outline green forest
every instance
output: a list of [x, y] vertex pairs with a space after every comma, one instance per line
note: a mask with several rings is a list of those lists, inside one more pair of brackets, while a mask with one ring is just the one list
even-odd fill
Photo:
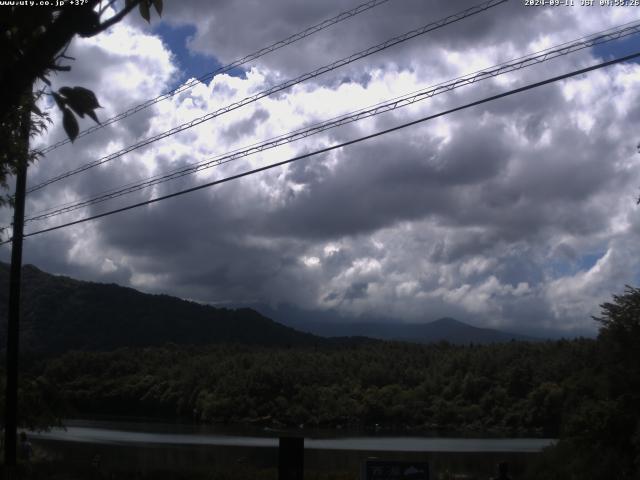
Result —
[[120, 349], [112, 352], [71, 352], [46, 362], [45, 367], [33, 369], [38, 375], [32, 380], [59, 396], [69, 415], [152, 415], [162, 418], [176, 417], [208, 423], [262, 423], [273, 426], [344, 427], [375, 427], [402, 430], [437, 430], [520, 434], [559, 435], [559, 426], [585, 395], [594, 396], [605, 386], [593, 382], [603, 367], [597, 363], [597, 343], [591, 340], [537, 343], [514, 342], [489, 346], [420, 345], [377, 341], [354, 346], [314, 348], [278, 348], [238, 346], [187, 347], [177, 346]]

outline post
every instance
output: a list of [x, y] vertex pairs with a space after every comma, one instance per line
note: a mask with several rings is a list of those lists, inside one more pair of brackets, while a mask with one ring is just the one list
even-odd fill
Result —
[[279, 437], [278, 460], [278, 480], [303, 480], [304, 472], [304, 438], [300, 437]]
[[10, 277], [9, 288], [6, 365], [5, 420], [4, 458], [5, 468], [7, 478], [13, 478], [15, 472], [17, 452], [17, 401], [18, 379], [19, 325], [21, 282], [22, 252], [27, 169], [30, 126], [30, 110], [28, 102], [24, 107], [25, 111], [22, 116], [20, 133], [23, 144], [23, 158], [18, 159], [16, 181]]

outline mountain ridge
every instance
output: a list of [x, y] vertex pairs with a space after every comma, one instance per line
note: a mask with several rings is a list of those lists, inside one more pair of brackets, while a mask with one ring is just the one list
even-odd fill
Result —
[[310, 321], [302, 310], [287, 306], [275, 309], [263, 305], [252, 307], [265, 315], [298, 330], [326, 337], [355, 336], [363, 336], [375, 339], [405, 341], [416, 343], [434, 343], [444, 341], [455, 344], [483, 344], [507, 342], [512, 340], [521, 341], [540, 341], [541, 338], [494, 329], [478, 327], [450, 317], [443, 317], [429, 322], [407, 323], [383, 321], [384, 320], [344, 322], [324, 319], [318, 316]]
[[[169, 343], [199, 345], [215, 343], [239, 343], [271, 346], [314, 345], [323, 339], [280, 324], [249, 308], [221, 309], [163, 294], [150, 294], [119, 285], [83, 281], [64, 276], [51, 275], [31, 265], [24, 265], [23, 270], [23, 283], [20, 332], [21, 336], [21, 350], [48, 353], [57, 353], [69, 350], [108, 350], [121, 347], [143, 347]], [[0, 346], [6, 341], [6, 321], [8, 297], [8, 265], [0, 262], [0, 320], [4, 326], [0, 330]]]
[[[300, 346], [354, 344], [379, 340], [393, 340], [417, 343], [433, 343], [443, 341], [456, 344], [480, 344], [532, 339], [527, 337], [494, 330], [475, 327], [451, 318], [443, 318], [427, 323], [416, 324], [361, 322], [348, 323], [307, 320], [305, 312], [298, 309], [295, 322], [289, 316], [244, 306], [232, 308], [220, 308], [163, 294], [150, 294], [112, 283], [102, 283], [79, 280], [66, 276], [49, 274], [32, 265], [23, 265], [23, 278], [21, 333], [21, 350], [46, 353], [58, 353], [70, 350], [103, 351], [123, 347], [143, 347], [171, 343], [189, 345], [202, 345], [222, 343], [234, 343], [265, 346]], [[4, 347], [6, 339], [6, 311], [8, 300], [9, 265], [0, 261], [0, 347]]]

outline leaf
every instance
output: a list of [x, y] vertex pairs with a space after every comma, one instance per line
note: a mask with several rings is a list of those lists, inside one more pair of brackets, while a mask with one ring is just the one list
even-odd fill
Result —
[[93, 119], [96, 123], [100, 124], [101, 123], [98, 119], [94, 111], [92, 110], [86, 112], [89, 117]]
[[63, 111], [63, 126], [71, 142], [75, 140], [79, 132], [79, 126], [77, 121], [73, 114], [70, 110], [65, 108]]
[[60, 110], [64, 110], [66, 107], [66, 103], [65, 99], [56, 93], [52, 91], [52, 95], [57, 105]]
[[75, 98], [84, 106], [85, 110], [100, 108], [101, 106], [98, 101], [93, 91], [79, 86], [77, 86], [72, 88], [72, 96]]
[[76, 108], [76, 107], [73, 103], [69, 102], [67, 102], [68, 105], [80, 118], [84, 118], [85, 113], [83, 110]]
[[96, 34], [100, 26], [100, 17], [97, 11], [95, 11], [88, 7], [84, 6], [79, 8], [86, 8], [82, 15], [78, 17], [76, 28], [77, 33], [82, 37], [88, 37], [92, 36]]
[[68, 97], [72, 92], [74, 90], [70, 87], [64, 86], [66, 87], [61, 87], [58, 91], [60, 94], [66, 96], [64, 97]]
[[41, 117], [43, 117], [44, 116], [42, 111], [34, 104], [33, 106], [32, 104], [32, 111], [37, 115]]
[[163, 0], [152, 0], [154, 6], [159, 16], [163, 15], [162, 14], [163, 6]]
[[141, 0], [139, 4], [139, 10], [140, 14], [146, 21], [150, 23], [150, 16], [149, 1], [147, 0]]
[[84, 118], [84, 114], [88, 115], [98, 123], [97, 117], [94, 110], [101, 107], [94, 93], [90, 90], [83, 87], [75, 86], [77, 87], [62, 87], [59, 89], [59, 93], [63, 94], [69, 107], [81, 118]]

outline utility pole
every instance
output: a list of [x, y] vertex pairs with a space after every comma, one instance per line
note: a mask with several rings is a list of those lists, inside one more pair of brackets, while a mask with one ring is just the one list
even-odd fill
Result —
[[17, 401], [18, 379], [19, 327], [22, 260], [23, 233], [27, 170], [31, 113], [30, 102], [25, 102], [24, 111], [21, 118], [20, 139], [22, 151], [17, 163], [17, 167], [13, 227], [11, 262], [10, 271], [8, 324], [7, 331], [6, 371], [4, 461], [7, 480], [15, 478], [17, 450]]

